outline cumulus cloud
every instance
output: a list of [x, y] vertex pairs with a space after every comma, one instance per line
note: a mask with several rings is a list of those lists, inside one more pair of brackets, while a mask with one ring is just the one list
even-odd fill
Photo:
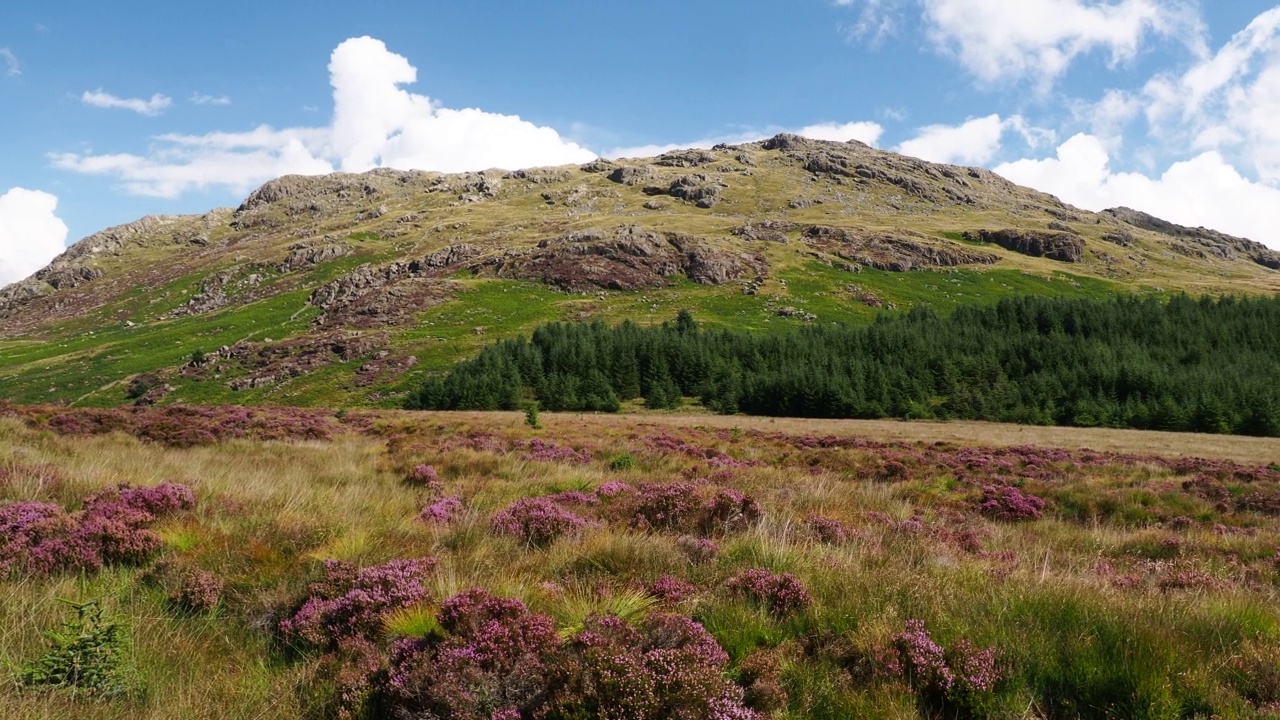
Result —
[[154, 94], [150, 99], [130, 98], [121, 98], [105, 92], [100, 88], [95, 91], [85, 91], [81, 98], [82, 103], [95, 107], [113, 109], [122, 109], [149, 116], [156, 116], [160, 114], [172, 104], [172, 99], [162, 94]]
[[689, 148], [709, 148], [721, 144], [741, 144], [759, 141], [784, 132], [795, 134], [812, 139], [842, 142], [854, 140], [875, 146], [885, 130], [880, 124], [870, 121], [856, 121], [845, 123], [820, 123], [797, 128], [770, 127], [764, 130], [750, 130], [739, 133], [700, 139], [682, 143], [656, 144], [615, 148], [602, 154], [608, 158], [650, 157], [674, 150]]
[[970, 119], [957, 126], [938, 124], [920, 128], [915, 137], [902, 143], [894, 149], [898, 152], [934, 162], [974, 165], [987, 163], [993, 159], [1002, 148], [1002, 139], [1007, 129], [1018, 133], [1028, 145], [1034, 148], [1054, 142], [1054, 135], [1052, 131], [1032, 125], [1019, 114], [1003, 120], [999, 114], [993, 114], [988, 116]]
[[1239, 236], [1248, 237], [1280, 250], [1280, 189], [1245, 178], [1216, 151], [1206, 151], [1188, 160], [1173, 163], [1157, 178], [1134, 172], [1116, 172], [1111, 167], [1111, 156], [1102, 140], [1089, 134], [1077, 134], [1058, 147], [1055, 158], [1026, 159], [997, 166], [994, 170], [1010, 180], [1054, 194], [1069, 203], [1094, 211], [1121, 205], [1132, 207], [1183, 225], [1208, 227]]
[[156, 138], [157, 146], [149, 155], [60, 153], [50, 156], [56, 166], [82, 173], [118, 177], [128, 193], [171, 198], [193, 189], [223, 187], [239, 193], [284, 173], [317, 174], [340, 170], [358, 172], [381, 166], [454, 172], [498, 167], [515, 168], [588, 162], [597, 155], [561, 137], [554, 129], [538, 126], [515, 116], [470, 109], [448, 109], [424, 95], [412, 93], [401, 87], [417, 81], [417, 72], [407, 59], [388, 50], [383, 42], [369, 37], [346, 40], [332, 52], [329, 67], [334, 100], [334, 113], [329, 126], [276, 129], [265, 126], [242, 133], [215, 132], [204, 135], [163, 135]]
[[0, 287], [23, 279], [42, 267], [65, 249], [68, 227], [55, 214], [58, 198], [48, 193], [20, 188], [13, 188], [0, 196]]
[[15, 54], [8, 47], [0, 48], [0, 58], [3, 58], [6, 68], [5, 75], [9, 77], [16, 77], [21, 75], [21, 69], [19, 61]]
[[231, 98], [224, 95], [220, 96], [216, 96], [198, 93], [193, 93], [190, 98], [190, 103], [198, 105], [226, 106], [231, 104]]
[[924, 19], [929, 36], [942, 51], [950, 53], [979, 80], [990, 83], [1031, 79], [1046, 90], [1078, 58], [1098, 50], [1107, 52], [1113, 65], [1135, 57], [1147, 37], [1153, 34], [1183, 40], [1197, 53], [1204, 53], [1204, 30], [1194, 3], [1163, 0], [922, 0]]

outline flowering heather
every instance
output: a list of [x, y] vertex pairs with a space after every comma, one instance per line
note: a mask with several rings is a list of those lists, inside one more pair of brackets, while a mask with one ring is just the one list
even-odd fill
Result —
[[460, 499], [456, 497], [444, 497], [424, 507], [417, 519], [429, 524], [440, 525], [446, 525], [453, 521], [463, 510], [463, 505]]
[[718, 543], [711, 539], [688, 535], [683, 535], [676, 539], [677, 546], [693, 564], [702, 564], [715, 559], [720, 554], [720, 547]]
[[169, 601], [175, 607], [185, 612], [196, 613], [207, 612], [216, 607], [221, 597], [224, 586], [223, 580], [213, 573], [196, 568], [183, 573], [178, 581], [178, 586], [169, 594]]
[[544, 496], [547, 500], [563, 505], [593, 506], [600, 504], [600, 499], [596, 494], [578, 491], [564, 491], [555, 494]]
[[773, 614], [782, 617], [805, 610], [812, 604], [812, 598], [797, 577], [790, 573], [777, 574], [762, 568], [752, 568], [730, 578], [724, 586], [733, 594], [745, 597], [766, 607]]
[[495, 532], [512, 536], [534, 547], [544, 546], [564, 535], [578, 533], [591, 522], [564, 508], [553, 500], [543, 497], [520, 499], [495, 514], [491, 521], [491, 526]]
[[591, 455], [585, 450], [578, 451], [570, 447], [557, 445], [535, 437], [527, 443], [527, 450], [523, 457], [526, 460], [546, 462], [558, 462], [578, 464], [586, 464], [592, 461]]
[[813, 536], [819, 541], [826, 544], [837, 545], [847, 542], [853, 534], [852, 530], [841, 520], [815, 515], [810, 515], [805, 520], [805, 524]]
[[[333, 430], [332, 418], [322, 411], [293, 408], [270, 408], [168, 406], [103, 409], [80, 409], [59, 411], [47, 417], [47, 427], [63, 435], [95, 435], [124, 432], [144, 440], [173, 447], [187, 447], [210, 444], [228, 438], [252, 438], [260, 440], [325, 440], [330, 438]], [[28, 423], [38, 424], [41, 419], [35, 410], [26, 412]]]
[[510, 711], [529, 712], [542, 705], [551, 689], [550, 666], [556, 662], [560, 639], [549, 616], [533, 613], [519, 600], [494, 596], [481, 589], [471, 589], [443, 602], [438, 618], [444, 637], [420, 640], [408, 639], [397, 642], [392, 649], [384, 695], [393, 716], [447, 718], [459, 720], [490, 720], [494, 717], [514, 717]]
[[443, 485], [434, 466], [426, 464], [419, 464], [413, 468], [405, 479], [405, 483], [410, 486], [427, 490], [431, 494], [437, 494], [443, 490]]
[[715, 495], [706, 508], [703, 524], [705, 532], [729, 532], [741, 529], [759, 522], [763, 514], [761, 507], [755, 499], [734, 489], [722, 488]]
[[134, 488], [122, 485], [99, 492], [86, 500], [84, 510], [69, 514], [59, 506], [45, 503], [22, 502], [0, 507], [0, 573], [22, 572], [43, 575], [69, 570], [95, 571], [106, 564], [139, 564], [145, 562], [161, 548], [162, 540], [148, 528], [155, 519], [194, 506], [194, 493], [185, 486], [167, 483], [153, 488]]
[[897, 668], [916, 691], [932, 700], [968, 708], [979, 707], [1001, 679], [995, 648], [977, 649], [966, 639], [958, 640], [951, 650], [947, 651], [933, 639], [922, 620], [912, 619], [907, 621], [905, 629], [894, 638], [894, 645], [899, 654]]
[[596, 487], [595, 492], [598, 498], [603, 499], [612, 498], [634, 492], [634, 487], [628, 483], [621, 481], [607, 481]]
[[381, 631], [383, 619], [392, 611], [415, 604], [427, 598], [426, 579], [436, 563], [432, 557], [408, 560], [396, 560], [380, 565], [357, 570], [350, 564], [334, 560], [325, 560], [323, 578], [312, 586], [311, 594], [291, 615], [279, 623], [281, 634], [288, 640], [312, 646], [333, 649], [344, 638], [376, 638]]
[[568, 658], [562, 671], [564, 679], [550, 704], [553, 717], [595, 717], [609, 719], [660, 720], [670, 718], [706, 718], [710, 720], [751, 720], [761, 717], [743, 705], [743, 690], [723, 677], [728, 656], [700, 624], [680, 614], [652, 613], [634, 626], [615, 616], [589, 617], [580, 632], [565, 645]]
[[693, 527], [697, 525], [704, 508], [697, 486], [687, 483], [648, 483], [638, 486], [631, 521], [632, 526], [643, 529], [677, 529]]
[[682, 601], [696, 592], [696, 588], [692, 584], [670, 575], [665, 575], [652, 582], [647, 589], [650, 595], [665, 603], [675, 604]]
[[708, 466], [714, 469], [747, 468], [763, 465], [759, 461], [740, 460], [713, 448], [705, 448], [694, 445], [680, 438], [664, 434], [650, 437], [645, 442], [651, 448], [665, 454], [672, 453], [679, 453], [690, 457], [707, 461]]
[[992, 519], [1006, 521], [1022, 521], [1039, 519], [1046, 504], [1042, 498], [1023, 492], [1013, 486], [985, 486], [983, 490], [983, 496], [978, 506], [979, 512]]

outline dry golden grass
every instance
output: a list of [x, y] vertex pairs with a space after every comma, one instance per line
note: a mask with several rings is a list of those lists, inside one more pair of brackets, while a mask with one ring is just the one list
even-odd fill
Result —
[[[1188, 457], [1214, 458], [1253, 464], [1280, 462], [1280, 438], [1272, 438], [1100, 428], [1049, 427], [966, 421], [936, 422], [917, 421], [780, 418], [733, 415], [662, 413], [620, 414], [541, 413], [542, 423], [559, 434], [586, 439], [646, 428], [692, 428], [735, 429], [799, 436], [857, 437], [882, 442], [945, 442], [960, 446], [982, 446], [1001, 447], [1031, 445], [1071, 450], [1086, 449], [1094, 451], [1173, 458]], [[523, 422], [522, 413], [439, 412], [409, 413], [385, 411], [387, 417], [416, 419], [426, 425], [437, 419], [455, 423], [517, 429]]]

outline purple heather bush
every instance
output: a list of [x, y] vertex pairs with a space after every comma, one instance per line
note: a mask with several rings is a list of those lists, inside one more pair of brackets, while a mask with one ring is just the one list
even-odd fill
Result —
[[608, 499], [634, 492], [634, 487], [628, 483], [621, 481], [607, 481], [596, 487], [595, 492], [599, 499]]
[[841, 520], [815, 515], [810, 515], [805, 520], [805, 525], [813, 536], [820, 542], [832, 545], [839, 545], [848, 541], [855, 533]]
[[697, 486], [687, 483], [647, 483], [638, 486], [632, 509], [631, 526], [641, 529], [666, 529], [675, 530], [696, 528], [705, 508]]
[[178, 579], [177, 586], [169, 595], [171, 605], [181, 611], [191, 613], [207, 612], [214, 609], [220, 600], [224, 587], [224, 581], [214, 573], [196, 568], [193, 568], [183, 573]]
[[300, 646], [309, 646], [333, 650], [345, 638], [375, 639], [382, 632], [383, 620], [390, 612], [425, 600], [429, 594], [425, 586], [428, 574], [434, 569], [436, 561], [430, 557], [407, 560], [394, 560], [384, 564], [358, 569], [348, 563], [326, 559], [322, 579], [313, 584], [308, 597], [287, 617], [278, 624], [285, 640]]
[[194, 506], [194, 494], [186, 486], [167, 483], [153, 488], [138, 488], [122, 485], [104, 490], [88, 498], [82, 511], [69, 513], [54, 503], [22, 502], [0, 507], [0, 575], [18, 572], [43, 575], [70, 570], [95, 571], [107, 564], [140, 564], [150, 559], [162, 547], [162, 540], [148, 528], [156, 519]]
[[588, 618], [583, 629], [567, 643], [563, 653], [568, 657], [560, 674], [563, 679], [551, 704], [553, 717], [591, 717], [611, 719], [647, 719], [704, 718], [711, 720], [754, 720], [760, 716], [744, 706], [742, 689], [723, 677], [728, 656], [709, 633], [698, 623], [683, 615], [654, 612], [634, 626], [614, 616]]
[[726, 533], [738, 530], [758, 523], [763, 515], [762, 509], [755, 499], [734, 489], [721, 488], [707, 505], [703, 522], [704, 533]]
[[545, 546], [562, 536], [576, 533], [591, 524], [588, 520], [564, 508], [554, 500], [544, 497], [520, 499], [495, 514], [490, 523], [494, 531], [514, 537], [533, 547]]
[[405, 483], [410, 486], [427, 490], [430, 494], [434, 495], [443, 491], [443, 485], [434, 466], [427, 464], [418, 464], [411, 470], [405, 479]]
[[663, 603], [677, 604], [696, 593], [696, 588], [690, 583], [670, 575], [665, 575], [660, 577], [648, 586], [648, 593]]
[[592, 459], [590, 453], [585, 450], [575, 450], [570, 447], [557, 445], [535, 437], [527, 443], [527, 452], [523, 456], [525, 460], [548, 462], [558, 462], [578, 464], [585, 464], [590, 463]]
[[751, 568], [730, 578], [724, 586], [733, 594], [744, 597], [767, 608], [774, 615], [784, 617], [804, 610], [812, 604], [811, 596], [797, 577], [789, 573], [778, 574], [762, 568]]
[[560, 643], [553, 621], [546, 615], [531, 613], [521, 600], [497, 597], [481, 589], [471, 589], [443, 602], [438, 619], [443, 637], [397, 641], [391, 651], [389, 671], [384, 691], [393, 716], [448, 718], [455, 720], [490, 720], [494, 717], [521, 717], [544, 704], [552, 686], [550, 677]]
[[600, 504], [600, 499], [596, 494], [578, 491], [564, 491], [555, 494], [544, 496], [548, 500], [561, 505], [593, 506]]
[[719, 555], [720, 547], [718, 543], [710, 539], [688, 535], [676, 538], [677, 547], [682, 551], [692, 564], [700, 564], [712, 561]]
[[972, 712], [985, 706], [992, 698], [992, 694], [1001, 677], [996, 649], [992, 648], [977, 649], [966, 639], [959, 640], [947, 651], [933, 639], [922, 620], [912, 619], [907, 621], [905, 629], [894, 638], [894, 646], [898, 653], [890, 670], [899, 672], [915, 691], [928, 701]]
[[1040, 519], [1046, 503], [1042, 498], [1023, 492], [1014, 486], [984, 486], [983, 496], [977, 507], [982, 514], [992, 519], [1003, 521], [1026, 521]]
[[447, 525], [463, 512], [463, 504], [459, 498], [450, 496], [439, 499], [424, 507], [418, 517], [422, 521], [434, 525]]

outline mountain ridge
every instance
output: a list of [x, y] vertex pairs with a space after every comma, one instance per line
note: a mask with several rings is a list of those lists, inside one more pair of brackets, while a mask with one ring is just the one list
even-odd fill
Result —
[[[13, 376], [0, 389], [17, 399], [112, 404], [138, 399], [326, 404], [393, 404], [422, 374], [441, 369], [480, 344], [550, 319], [664, 320], [686, 305], [716, 324], [771, 330], [816, 321], [860, 321], [887, 309], [933, 304], [941, 308], [1018, 293], [1106, 294], [1119, 292], [1272, 293], [1280, 289], [1280, 254], [1256, 242], [1201, 228], [1183, 227], [1125, 207], [1090, 213], [982, 169], [931, 163], [866, 146], [781, 135], [759, 142], [673, 151], [651, 158], [594, 161], [585, 165], [448, 174], [384, 169], [319, 176], [283, 176], [257, 188], [237, 207], [184, 216], [150, 216], [85, 237], [31, 277], [0, 289], [0, 368]], [[159, 378], [135, 399], [119, 387], [144, 374]], [[118, 354], [145, 350], [153, 362]]]

